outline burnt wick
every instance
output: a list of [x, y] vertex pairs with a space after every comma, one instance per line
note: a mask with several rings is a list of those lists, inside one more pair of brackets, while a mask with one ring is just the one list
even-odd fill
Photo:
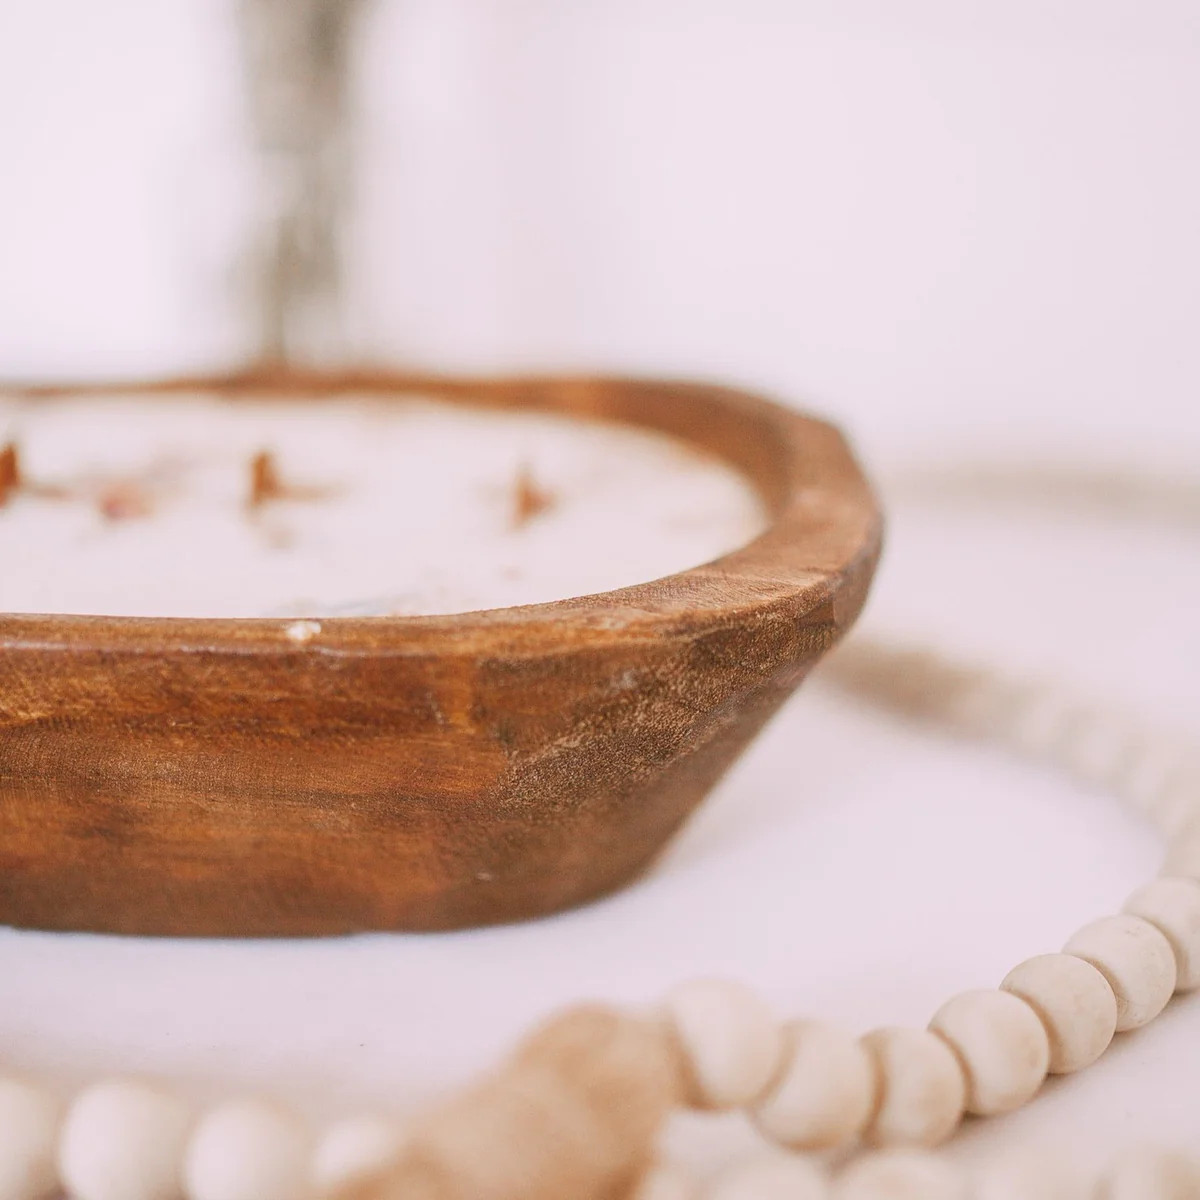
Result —
[[15, 442], [9, 441], [0, 450], [0, 506], [5, 505], [13, 493], [21, 487], [22, 482], [19, 455]]
[[260, 451], [252, 458], [250, 466], [250, 487], [247, 502], [250, 508], [258, 508], [271, 500], [281, 498], [285, 493], [274, 457], [269, 451]]
[[285, 482], [274, 455], [264, 449], [255, 454], [250, 463], [250, 477], [247, 498], [247, 507], [255, 511], [273, 500], [318, 500], [328, 497], [335, 489], [323, 486], [301, 485]]
[[528, 464], [522, 464], [518, 470], [513, 489], [512, 523], [514, 528], [520, 528], [555, 504], [555, 495], [537, 483]]

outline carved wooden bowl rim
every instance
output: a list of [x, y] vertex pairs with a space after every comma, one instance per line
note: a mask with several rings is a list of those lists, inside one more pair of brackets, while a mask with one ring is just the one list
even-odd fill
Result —
[[[785, 601], [792, 611], [836, 603], [844, 588], [854, 612], [880, 549], [881, 519], [875, 496], [836, 428], [824, 421], [739, 389], [688, 381], [572, 375], [457, 377], [380, 369], [323, 371], [270, 367], [235, 373], [115, 382], [7, 385], [3, 394], [27, 399], [117, 395], [161, 396], [194, 392], [287, 402], [342, 394], [420, 396], [478, 407], [541, 411], [653, 428], [715, 455], [738, 469], [758, 491], [770, 516], [766, 528], [750, 542], [712, 561], [660, 578], [614, 590], [549, 602], [442, 615], [321, 617], [306, 650], [332, 654], [476, 655], [488, 648], [534, 654], [567, 644], [598, 646], [615, 641], [671, 636], [698, 625], [736, 622]], [[245, 654], [296, 654], [295, 618], [192, 618], [0, 613], [0, 646], [38, 644], [42, 650], [227, 650]]]

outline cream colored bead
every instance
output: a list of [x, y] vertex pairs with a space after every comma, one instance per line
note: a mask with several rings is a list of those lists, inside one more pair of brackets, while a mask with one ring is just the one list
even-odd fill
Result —
[[1010, 992], [1026, 1001], [1038, 1015], [1049, 1036], [1050, 1050], [1049, 1072], [1055, 1074], [1071, 1073], [1094, 1063], [1109, 1046], [1115, 1033], [1117, 1017], [1117, 1002], [1112, 989], [1103, 975], [1089, 963], [1073, 955], [1049, 954], [1029, 959], [1010, 972], [1001, 985], [1002, 990]]
[[53, 1095], [32, 1083], [16, 1078], [0, 1078], [0, 1200], [37, 1200], [55, 1189], [57, 1178], [55, 1154], [61, 1106]]
[[966, 1082], [958, 1058], [943, 1039], [928, 1031], [903, 1028], [883, 1028], [867, 1034], [861, 1042], [876, 1064], [879, 1087], [877, 1107], [866, 1131], [866, 1140], [876, 1146], [903, 1146], [932, 1148], [946, 1139], [961, 1122], [966, 1102]]
[[943, 1037], [958, 1054], [967, 1076], [967, 1111], [980, 1115], [1000, 1114], [1019, 1107], [1036, 1093], [1048, 1071], [1050, 1052], [1048, 1035], [1036, 1013], [1025, 1001], [1005, 991], [980, 990], [963, 993], [946, 1002], [933, 1019], [930, 1028]]
[[1112, 988], [1117, 1000], [1117, 1032], [1124, 1032], [1141, 1027], [1159, 1015], [1174, 993], [1177, 971], [1174, 952], [1165, 936], [1149, 922], [1137, 916], [1123, 914], [1102, 918], [1084, 927], [1067, 942], [1065, 952], [1087, 961], [1102, 973]]
[[310, 1146], [306, 1131], [291, 1115], [268, 1103], [252, 1099], [229, 1101], [208, 1112], [198, 1124], [188, 1144], [184, 1166], [184, 1176], [190, 1200], [300, 1200], [310, 1193]]
[[727, 1169], [716, 1178], [705, 1191], [705, 1200], [828, 1200], [829, 1194], [828, 1184], [819, 1170], [803, 1158], [771, 1154], [752, 1159]]
[[645, 1174], [634, 1192], [630, 1195], [629, 1200], [697, 1200], [700, 1195], [699, 1187], [688, 1172], [678, 1165], [671, 1163], [661, 1163], [655, 1165]]
[[786, 1027], [783, 1071], [751, 1113], [759, 1129], [772, 1139], [793, 1149], [812, 1151], [835, 1148], [858, 1136], [871, 1114], [876, 1094], [876, 1078], [872, 1060], [856, 1038], [836, 1027], [815, 1021], [797, 1021]]
[[875, 1152], [861, 1157], [843, 1172], [833, 1190], [834, 1200], [967, 1200], [966, 1182], [961, 1172], [943, 1160], [927, 1152], [911, 1149], [895, 1149]]
[[74, 1200], [172, 1200], [181, 1192], [181, 1161], [192, 1114], [179, 1096], [137, 1080], [111, 1080], [94, 1085], [79, 1094], [66, 1112], [60, 1138], [58, 1163], [61, 1180]]
[[1098, 1192], [1099, 1200], [1196, 1200], [1200, 1195], [1200, 1162], [1195, 1157], [1174, 1151], [1144, 1146], [1122, 1154], [1104, 1174]]
[[1026, 1153], [1002, 1160], [986, 1169], [976, 1178], [971, 1194], [972, 1200], [1094, 1200], [1094, 1177], [1081, 1169], [1075, 1162], [1057, 1155]]
[[665, 1005], [670, 1025], [681, 1048], [689, 1083], [690, 1101], [696, 1107], [727, 1108], [748, 1104], [759, 1098], [778, 1071], [783, 1049], [782, 1029], [773, 1014], [755, 992], [733, 981], [699, 980], [679, 985], [667, 995]]
[[399, 1156], [405, 1141], [404, 1133], [396, 1121], [373, 1115], [362, 1115], [341, 1120], [328, 1128], [319, 1138], [314, 1152], [312, 1169], [314, 1185], [319, 1193], [330, 1192], [345, 1185], [351, 1180], [380, 1171]]
[[[1183, 877], [1200, 881], [1200, 812], [1170, 840], [1162, 874], [1171, 877]], [[1195, 799], [1200, 806], [1200, 794]]]
[[1167, 939], [1175, 955], [1177, 972], [1176, 992], [1187, 992], [1200, 988], [1200, 883], [1188, 878], [1166, 877], [1155, 880], [1135, 893], [1124, 906], [1124, 912], [1143, 918], [1155, 926]]

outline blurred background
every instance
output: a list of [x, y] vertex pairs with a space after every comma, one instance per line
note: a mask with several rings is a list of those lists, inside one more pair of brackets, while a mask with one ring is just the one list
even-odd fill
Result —
[[[334, 145], [343, 254], [339, 312], [302, 354], [480, 371], [561, 367], [722, 377], [830, 414], [848, 425], [873, 470], [915, 461], [1079, 464], [1200, 478], [1200, 6], [1185, 0], [360, 0], [348, 21], [347, 136]], [[786, 1013], [837, 1014], [851, 1026], [924, 1022], [948, 994], [996, 982], [1019, 959], [1051, 949], [1158, 869], [1160, 847], [1115, 804], [1024, 765], [882, 721], [812, 685], [804, 690], [731, 775], [654, 874], [620, 897], [535, 925], [433, 938], [358, 938], [318, 944], [157, 943], [5, 932], [0, 1038], [18, 1065], [71, 1077], [119, 1069], [164, 1072], [214, 1091], [270, 1087], [318, 1113], [369, 1101], [411, 1107], [479, 1069], [552, 1004], [590, 995], [641, 1002], [683, 976], [718, 973], [754, 981]], [[102, 377], [238, 366], [263, 348], [252, 277], [265, 208], [260, 110], [247, 101], [245, 7], [230, 0], [9, 0], [0, 13], [0, 377]], [[891, 543], [868, 619], [928, 643], [1094, 690], [1098, 697], [1195, 731], [1199, 564], [1194, 530], [944, 501], [891, 503]], [[987, 1155], [1029, 1138], [1090, 1148], [1167, 1132], [1194, 1140], [1200, 1010], [1185, 1001], [1082, 1077], [1057, 1084], [1026, 1113], [971, 1128], [954, 1153]], [[706, 1125], [680, 1135], [680, 1152], [702, 1163], [752, 1141], [743, 1128], [714, 1139]]]
[[[1200, 154], [1200, 11], [1188, 0], [902, 0], [358, 0], [353, 17], [343, 322], [338, 350], [355, 357], [478, 370], [552, 365], [719, 376], [766, 388], [840, 416], [874, 447], [1023, 438], [1046, 447], [1121, 453], [1133, 442], [1168, 455], [1200, 444]], [[245, 306], [246, 243], [261, 201], [243, 73], [243, 7], [234, 0], [52, 0], [0, 6], [0, 375], [99, 376], [236, 364], [252, 351]]]

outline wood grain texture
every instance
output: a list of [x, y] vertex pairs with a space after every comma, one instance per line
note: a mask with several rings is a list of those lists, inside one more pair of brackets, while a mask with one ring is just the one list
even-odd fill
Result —
[[[289, 621], [0, 615], [0, 922], [32, 927], [178, 935], [310, 935], [373, 929], [442, 929], [532, 917], [604, 895], [640, 872], [818, 659], [852, 623], [862, 605], [879, 552], [881, 524], [877, 503], [838, 431], [824, 423], [731, 389], [699, 384], [594, 378], [452, 379], [373, 371], [332, 375], [271, 372], [137, 385], [146, 396], [203, 389], [287, 403], [339, 393], [423, 393], [454, 402], [560, 412], [651, 426], [715, 453], [749, 475], [770, 507], [771, 524], [756, 541], [705, 566], [618, 591], [558, 602], [449, 616], [327, 619], [306, 643], [288, 638]], [[46, 397], [78, 387], [18, 389]]]

